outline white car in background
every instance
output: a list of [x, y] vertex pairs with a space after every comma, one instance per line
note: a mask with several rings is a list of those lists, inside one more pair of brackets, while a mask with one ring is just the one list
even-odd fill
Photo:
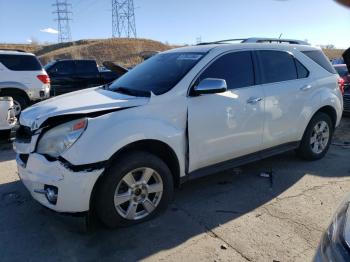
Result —
[[307, 160], [321, 159], [327, 153], [334, 130], [339, 124], [343, 109], [343, 102], [337, 73], [321, 50], [296, 40], [260, 39], [243, 39], [240, 43], [232, 44], [222, 41], [170, 50], [156, 55], [137, 66], [109, 85], [87, 89], [57, 97], [33, 106], [22, 113], [14, 145], [20, 178], [35, 199], [48, 208], [60, 212], [76, 213], [96, 210], [98, 216], [107, 226], [130, 225], [149, 219], [164, 209], [172, 198], [175, 186], [189, 179], [214, 173], [290, 150], [296, 149], [298, 155]]
[[29, 53], [19, 50], [4, 50], [0, 49], [0, 96], [9, 96], [13, 98], [14, 102], [14, 106], [16, 117], [20, 114], [22, 110], [36, 102], [50, 97], [50, 78], [34, 54]]
[[10, 97], [0, 97], [0, 140], [4, 140], [8, 139], [12, 128], [15, 126], [17, 120], [15, 116], [15, 112], [13, 106], [13, 99]]

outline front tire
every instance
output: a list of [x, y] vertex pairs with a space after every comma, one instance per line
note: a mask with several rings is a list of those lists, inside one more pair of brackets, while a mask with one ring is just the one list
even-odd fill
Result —
[[150, 219], [166, 208], [173, 196], [174, 187], [172, 174], [167, 165], [158, 157], [149, 153], [143, 152], [132, 152], [117, 160], [106, 172], [98, 186], [95, 204], [98, 218], [107, 226], [113, 228], [120, 226], [127, 226], [142, 222]]
[[332, 138], [334, 130], [332, 121], [330, 117], [326, 114], [322, 112], [318, 112], [312, 119], [307, 127], [300, 145], [299, 149], [297, 150], [297, 154], [302, 158], [306, 160], [317, 160], [323, 158], [327, 152], [329, 148]]

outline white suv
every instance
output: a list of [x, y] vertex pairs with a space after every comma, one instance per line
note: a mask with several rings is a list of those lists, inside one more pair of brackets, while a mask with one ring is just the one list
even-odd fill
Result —
[[15, 126], [17, 120], [16, 119], [14, 110], [13, 105], [13, 99], [10, 97], [0, 97], [0, 140], [6, 140], [10, 138], [11, 129]]
[[246, 39], [242, 43], [235, 44], [215, 43], [175, 49], [158, 54], [133, 69], [111, 84], [65, 95], [39, 103], [24, 111], [20, 118], [20, 126], [14, 146], [17, 153], [19, 176], [34, 198], [46, 207], [59, 212], [75, 213], [96, 210], [98, 216], [107, 226], [129, 225], [151, 218], [168, 205], [173, 195], [174, 187], [187, 180], [227, 169], [289, 150], [295, 149], [301, 157], [310, 160], [320, 159], [327, 153], [334, 130], [340, 122], [343, 106], [342, 95], [337, 82], [339, 77], [320, 49], [301, 44], [250, 43]]
[[48, 75], [34, 54], [29, 53], [19, 50], [0, 50], [0, 96], [9, 96], [13, 98], [14, 102], [14, 107], [16, 115], [20, 114], [22, 110], [37, 101], [48, 98], [50, 93], [50, 80]]

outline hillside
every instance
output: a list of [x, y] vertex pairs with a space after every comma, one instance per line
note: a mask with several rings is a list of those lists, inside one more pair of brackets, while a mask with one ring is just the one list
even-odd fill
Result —
[[[80, 59], [84, 58], [91, 59], [95, 59], [100, 64], [105, 61], [112, 61], [120, 64], [126, 67], [134, 66], [143, 60], [141, 54], [148, 51], [163, 51], [176, 47], [174, 46], [168, 45], [157, 41], [145, 39], [138, 39], [118, 38], [116, 39], [100, 39], [82, 40], [71, 42], [48, 45], [22, 44], [0, 44], [0, 48], [4, 48], [21, 49], [26, 51], [35, 53], [41, 61], [43, 65], [54, 59], [65, 58], [71, 58]], [[344, 50], [340, 49], [324, 49], [325, 54], [331, 59], [340, 57]]]
[[35, 53], [43, 64], [55, 59], [69, 58], [82, 59], [82, 58], [89, 59], [95, 59], [100, 64], [105, 61], [112, 61], [127, 67], [133, 66], [139, 63], [143, 60], [141, 56], [142, 53], [152, 51], [163, 51], [174, 47], [156, 41], [144, 39], [135, 39], [119, 38], [117, 39], [93, 40], [81, 40], [72, 42], [49, 45], [12, 44], [0, 44], [0, 48], [13, 49], [19, 49]]

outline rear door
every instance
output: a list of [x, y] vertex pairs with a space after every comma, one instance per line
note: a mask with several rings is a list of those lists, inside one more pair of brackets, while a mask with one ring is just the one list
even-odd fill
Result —
[[75, 90], [79, 90], [92, 87], [97, 86], [101, 84], [100, 75], [99, 71], [98, 71], [96, 62], [92, 60], [76, 60], [75, 63], [76, 67], [75, 76]]
[[208, 78], [214, 78], [225, 79], [228, 87], [227, 91], [223, 93], [202, 95], [189, 97], [188, 102], [188, 121], [189, 143], [189, 170], [190, 172], [245, 155], [259, 151], [262, 145], [262, 138], [264, 118], [263, 89], [259, 86], [255, 85], [255, 78], [252, 51], [239, 51], [222, 55], [218, 58], [204, 70], [196, 81], [197, 84], [202, 80]]
[[275, 50], [262, 50], [256, 52], [258, 60], [261, 81], [265, 96], [265, 118], [263, 138], [263, 144], [265, 149], [291, 142], [295, 142], [299, 133], [298, 120], [305, 109], [305, 105], [312, 89], [309, 72], [290, 52]]

